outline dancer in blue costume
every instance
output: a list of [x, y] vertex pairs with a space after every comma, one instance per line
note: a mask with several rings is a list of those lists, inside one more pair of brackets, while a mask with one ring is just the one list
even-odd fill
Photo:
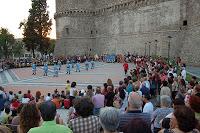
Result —
[[44, 76], [47, 76], [48, 70], [48, 64], [46, 62], [44, 65], [43, 71], [44, 69]]
[[58, 77], [59, 66], [55, 64], [54, 65], [54, 77]]
[[91, 64], [91, 69], [94, 69], [95, 67], [95, 63], [92, 59]]
[[69, 60], [68, 62], [67, 60], [66, 69], [66, 74], [71, 74], [72, 65]]
[[80, 72], [80, 64], [78, 60], [76, 63], [76, 72]]
[[85, 68], [88, 72], [89, 68], [89, 63], [87, 59], [85, 62]]
[[62, 64], [60, 60], [58, 60], [58, 69], [61, 70], [61, 68]]
[[32, 65], [32, 73], [33, 71], [32, 75], [36, 75], [36, 66], [37, 68], [35, 61]]

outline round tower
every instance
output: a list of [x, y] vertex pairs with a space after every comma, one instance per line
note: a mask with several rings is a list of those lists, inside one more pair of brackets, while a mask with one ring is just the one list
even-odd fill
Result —
[[92, 53], [92, 46], [94, 43], [94, 17], [93, 19], [94, 13], [94, 4], [93, 0], [56, 0], [56, 12], [54, 18], [55, 16], [56, 24], [56, 32], [57, 40], [55, 50], [55, 55], [58, 56], [66, 56], [75, 55], [80, 54], [78, 55], [90, 54], [91, 51]]

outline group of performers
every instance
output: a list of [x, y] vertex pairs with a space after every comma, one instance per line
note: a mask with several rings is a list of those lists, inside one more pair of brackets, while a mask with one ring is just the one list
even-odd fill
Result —
[[[71, 74], [71, 72], [75, 66], [75, 71], [77, 72], [81, 72], [81, 68], [80, 61], [73, 62], [72, 60], [68, 60], [66, 63], [66, 74]], [[58, 77], [58, 74], [61, 69], [62, 64], [61, 61], [58, 60], [57, 62], [54, 62], [53, 71], [54, 75], [52, 76], [57, 77]], [[91, 61], [86, 60], [85, 63], [85, 70], [88, 71], [90, 69], [94, 69], [95, 67], [95, 63], [92, 59]], [[48, 65], [45, 61], [43, 68], [43, 72], [44, 74], [42, 75], [47, 76], [48, 76], [48, 73], [49, 69]], [[33, 62], [32, 65], [32, 75], [36, 75], [37, 67], [36, 62]]]

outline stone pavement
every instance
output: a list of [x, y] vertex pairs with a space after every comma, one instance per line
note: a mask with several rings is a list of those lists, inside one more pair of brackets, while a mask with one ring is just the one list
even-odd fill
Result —
[[[84, 64], [81, 64], [81, 73], [77, 72], [73, 71], [71, 75], [66, 75], [66, 67], [67, 66], [63, 65], [60, 72], [59, 73], [59, 77], [53, 77], [53, 67], [49, 65], [49, 72], [47, 77], [44, 77], [42, 67], [38, 67], [37, 70], [37, 75], [33, 77], [31, 68], [23, 68], [13, 69], [2, 72], [0, 72], [0, 85], [4, 86], [7, 91], [11, 90], [17, 93], [20, 89], [22, 92], [26, 92], [29, 88], [32, 92], [32, 94], [36, 94], [34, 93], [39, 90], [41, 91], [43, 95], [45, 95], [49, 92], [53, 93], [53, 90], [58, 89], [59, 91], [64, 90], [66, 82], [66, 80], [75, 81], [77, 82], [77, 88], [81, 88], [79, 89], [85, 88], [90, 84], [94, 86], [94, 87], [98, 86], [102, 86], [103, 88], [103, 83], [105, 83], [109, 77], [113, 80], [113, 84], [116, 86], [120, 80], [123, 80], [125, 76], [124, 76], [122, 64], [118, 64], [97, 62], [96, 63], [95, 69], [87, 71], [85, 69]], [[130, 67], [133, 67], [133, 64], [130, 64]]]

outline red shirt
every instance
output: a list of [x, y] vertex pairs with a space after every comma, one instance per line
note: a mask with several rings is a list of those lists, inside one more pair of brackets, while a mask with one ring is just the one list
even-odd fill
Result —
[[129, 69], [128, 64], [129, 63], [124, 63], [123, 68], [124, 66], [124, 70], [128, 70]]

